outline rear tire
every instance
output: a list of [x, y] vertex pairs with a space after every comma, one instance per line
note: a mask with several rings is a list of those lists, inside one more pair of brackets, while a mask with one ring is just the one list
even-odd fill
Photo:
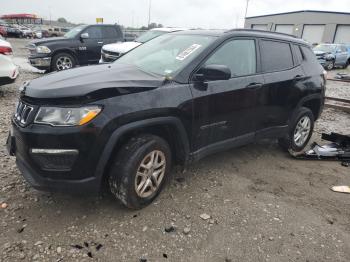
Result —
[[109, 184], [110, 190], [114, 196], [122, 202], [126, 207], [134, 209], [140, 209], [150, 204], [159, 194], [163, 188], [166, 181], [169, 177], [171, 166], [171, 151], [167, 142], [163, 139], [157, 136], [151, 135], [141, 135], [131, 139], [119, 152], [114, 160], [109, 173]]
[[292, 150], [295, 152], [299, 152], [303, 150], [308, 143], [312, 135], [314, 127], [314, 116], [312, 112], [309, 108], [301, 107], [294, 114], [292, 118], [288, 127], [288, 134], [284, 137], [279, 139], [278, 142], [281, 147], [286, 150]]

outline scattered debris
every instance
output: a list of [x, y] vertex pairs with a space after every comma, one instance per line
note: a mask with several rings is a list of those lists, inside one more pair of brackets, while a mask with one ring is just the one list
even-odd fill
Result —
[[204, 219], [202, 220], [207, 220], [211, 218], [211, 216], [205, 213], [204, 213], [200, 215], [200, 218]]
[[165, 232], [170, 233], [175, 231], [176, 230], [174, 226], [169, 226], [171, 227], [167, 227], [165, 228]]
[[62, 248], [61, 247], [57, 247], [56, 251], [58, 251], [56, 252], [60, 254], [62, 252]]
[[163, 257], [166, 258], [168, 258], [168, 255], [165, 253], [163, 253]]
[[348, 186], [333, 186], [331, 189], [332, 191], [341, 193], [345, 193], [350, 194], [350, 187]]
[[140, 262], [147, 262], [147, 259], [143, 258], [142, 259], [141, 257]]
[[104, 246], [102, 244], [98, 244], [96, 247], [96, 250], [98, 251]]
[[6, 203], [2, 203], [1, 206], [2, 209], [6, 209], [8, 206], [8, 204]]
[[71, 245], [72, 247], [80, 250], [81, 249], [83, 249], [83, 246], [79, 245]]
[[329, 134], [322, 134], [322, 139], [328, 141], [332, 142], [332, 143], [321, 146], [316, 143], [311, 144], [311, 149], [305, 152], [299, 154], [294, 152], [290, 151], [291, 155], [299, 159], [322, 160], [339, 160], [345, 162], [350, 161], [350, 136], [343, 135], [335, 133]]
[[191, 229], [189, 227], [185, 227], [183, 230], [183, 233], [186, 235], [190, 233]]
[[87, 253], [88, 257], [93, 258], [93, 256], [91, 252], [89, 252]]

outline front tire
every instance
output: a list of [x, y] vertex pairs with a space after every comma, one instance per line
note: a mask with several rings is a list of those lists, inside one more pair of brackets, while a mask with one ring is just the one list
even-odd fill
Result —
[[329, 71], [334, 69], [335, 65], [335, 61], [333, 60], [331, 61], [327, 64], [326, 69], [327, 70]]
[[294, 115], [291, 120], [288, 129], [288, 134], [284, 137], [278, 140], [279, 144], [283, 149], [287, 150], [291, 150], [295, 152], [299, 152], [303, 150], [308, 143], [312, 135], [314, 127], [314, 116], [311, 110], [302, 106]]
[[113, 195], [123, 203], [126, 207], [134, 209], [140, 209], [150, 204], [159, 194], [163, 188], [169, 175], [171, 167], [171, 151], [167, 142], [163, 139], [157, 136], [151, 135], [142, 135], [131, 139], [119, 152], [113, 162], [109, 175], [109, 186]]
[[67, 53], [57, 53], [53, 58], [51, 64], [51, 70], [54, 71], [60, 71], [70, 69], [75, 67], [76, 66], [76, 62], [74, 57], [71, 55]]

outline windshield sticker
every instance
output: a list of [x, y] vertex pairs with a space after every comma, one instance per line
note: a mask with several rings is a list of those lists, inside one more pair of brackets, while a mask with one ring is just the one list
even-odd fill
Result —
[[195, 44], [194, 44], [192, 45], [188, 48], [183, 51], [179, 54], [177, 55], [176, 59], [182, 61], [184, 60], [198, 49], [203, 45]]

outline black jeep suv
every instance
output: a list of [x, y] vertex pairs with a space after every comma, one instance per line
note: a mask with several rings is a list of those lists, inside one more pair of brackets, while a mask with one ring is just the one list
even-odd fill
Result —
[[112, 63], [74, 69], [51, 74], [34, 80], [23, 85], [19, 102], [12, 120], [12, 128], [8, 141], [8, 151], [16, 156], [18, 168], [33, 187], [43, 190], [97, 192], [104, 185], [109, 185], [111, 192], [127, 206], [133, 208], [140, 208], [150, 203], [160, 192], [169, 175], [172, 164], [184, 165], [213, 153], [249, 143], [261, 138], [278, 138], [282, 148], [299, 151], [304, 148], [313, 132], [314, 122], [320, 115], [323, 108], [326, 80], [323, 69], [316, 59], [309, 45], [303, 41], [287, 35], [251, 30], [211, 31], [198, 31], [194, 30], [167, 34], [148, 42]]
[[31, 65], [41, 70], [54, 71], [58, 71], [72, 68], [78, 65], [98, 64], [101, 53], [101, 49], [103, 45], [113, 43], [125, 40], [120, 25], [95, 24], [97, 25], [82, 25], [74, 28], [67, 33], [62, 37], [48, 38], [34, 41], [29, 44], [28, 48], [30, 52], [29, 60]]

